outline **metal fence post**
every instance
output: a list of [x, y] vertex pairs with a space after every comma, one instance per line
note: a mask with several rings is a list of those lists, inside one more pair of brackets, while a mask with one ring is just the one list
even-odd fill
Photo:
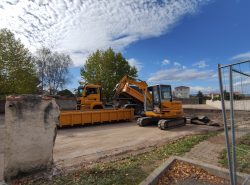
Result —
[[226, 116], [226, 111], [225, 107], [223, 87], [221, 71], [221, 66], [222, 65], [218, 64], [218, 74], [220, 87], [221, 99], [222, 112], [223, 116], [224, 127], [225, 137], [227, 152], [228, 164], [230, 176], [230, 184], [233, 185], [234, 185], [232, 169], [232, 167], [230, 151], [229, 139], [228, 132]]
[[230, 114], [231, 128], [231, 132], [232, 148], [232, 166], [233, 176], [234, 184], [236, 185], [237, 183], [236, 165], [236, 152], [235, 137], [234, 120], [234, 109], [233, 102], [234, 98], [233, 87], [233, 74], [232, 66], [230, 66], [229, 69], [229, 76], [230, 92]]

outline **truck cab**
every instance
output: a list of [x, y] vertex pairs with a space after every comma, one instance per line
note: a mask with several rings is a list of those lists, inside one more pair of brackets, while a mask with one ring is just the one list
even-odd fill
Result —
[[98, 109], [102, 109], [104, 108], [103, 104], [101, 100], [101, 87], [100, 85], [88, 84], [87, 85], [81, 86], [78, 87], [77, 105], [77, 109], [80, 110], [85, 110]]

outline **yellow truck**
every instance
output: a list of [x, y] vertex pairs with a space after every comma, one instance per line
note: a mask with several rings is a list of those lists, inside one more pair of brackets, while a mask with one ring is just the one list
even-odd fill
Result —
[[59, 118], [59, 127], [66, 126], [82, 125], [91, 124], [111, 122], [128, 121], [129, 121], [133, 120], [134, 116], [134, 110], [131, 108], [123, 108], [107, 107], [109, 108], [104, 107], [103, 103], [101, 100], [101, 85], [87, 84], [88, 85], [78, 87], [78, 91], [79, 97], [78, 96], [77, 101], [76, 110], [71, 110], [61, 111]]

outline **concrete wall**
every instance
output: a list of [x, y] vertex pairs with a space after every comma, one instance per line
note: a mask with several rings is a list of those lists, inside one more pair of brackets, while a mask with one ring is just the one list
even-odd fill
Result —
[[53, 148], [56, 135], [56, 125], [58, 122], [59, 110], [57, 105], [53, 99], [39, 96], [35, 95], [24, 95], [22, 96], [11, 96], [7, 97], [5, 108], [5, 129], [4, 152], [4, 176], [5, 180], [7, 180], [14, 176], [18, 175], [20, 173], [26, 173], [33, 172], [37, 170], [45, 169], [51, 165], [53, 161]]
[[5, 100], [0, 100], [0, 114], [4, 113], [5, 111]]
[[3, 143], [4, 139], [5, 132], [4, 121], [4, 114], [0, 114], [0, 185], [1, 183], [2, 182], [4, 178], [3, 177], [4, 161], [4, 141]]
[[[249, 111], [250, 109], [250, 100], [237, 100], [235, 101], [234, 102], [234, 110], [244, 110]], [[221, 109], [221, 101], [218, 100], [214, 101], [210, 100], [206, 100], [206, 104], [213, 107]], [[228, 109], [229, 111], [230, 107], [230, 101], [225, 101], [225, 105], [226, 109]]]
[[172, 100], [177, 101], [181, 101], [183, 105], [184, 104], [199, 104], [199, 98], [175, 98]]

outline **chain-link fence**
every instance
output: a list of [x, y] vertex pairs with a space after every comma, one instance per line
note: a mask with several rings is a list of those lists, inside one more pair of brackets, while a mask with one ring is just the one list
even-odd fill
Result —
[[[225, 134], [226, 140], [226, 150], [224, 154], [224, 165], [228, 167], [230, 172], [230, 176], [231, 184], [234, 185], [238, 184], [237, 177], [237, 172], [242, 172], [250, 174], [250, 61], [244, 61], [238, 63], [222, 66], [218, 65], [219, 78], [221, 95], [221, 100], [223, 113]], [[250, 179], [246, 178], [243, 184], [249, 183]], [[223, 154], [222, 156], [222, 162], [223, 160]]]

